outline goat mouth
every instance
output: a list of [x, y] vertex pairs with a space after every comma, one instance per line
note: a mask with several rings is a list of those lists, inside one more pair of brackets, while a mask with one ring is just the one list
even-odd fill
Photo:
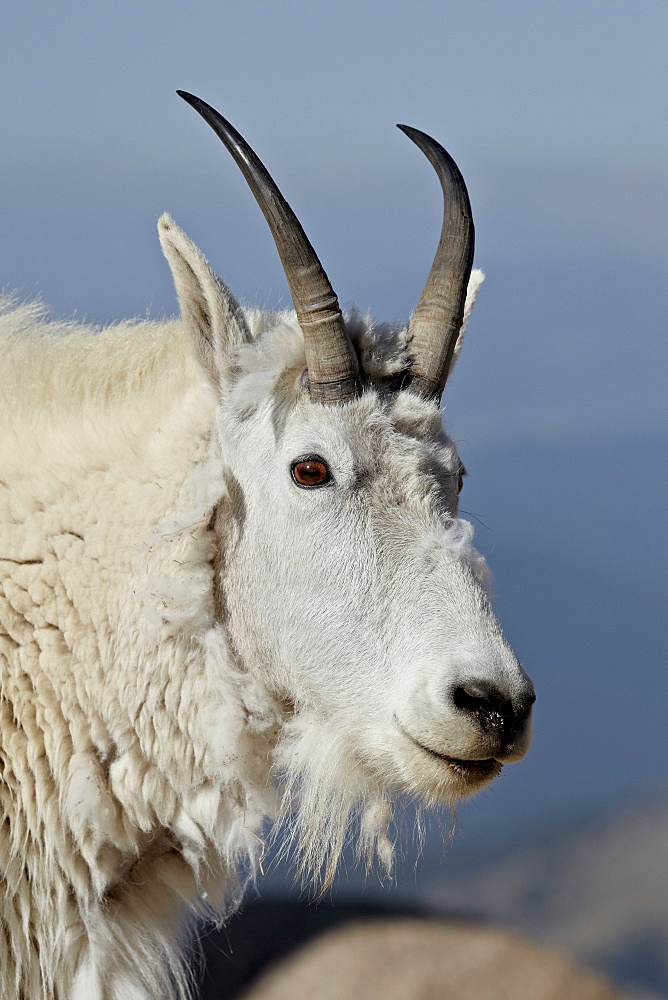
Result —
[[486, 780], [497, 777], [503, 768], [503, 764], [494, 758], [478, 759], [466, 759], [456, 758], [439, 752], [423, 744], [408, 733], [399, 723], [397, 718], [397, 724], [401, 732], [417, 747], [430, 756], [444, 762], [452, 773], [465, 780]]
[[418, 741], [413, 740], [414, 744], [430, 755], [444, 762], [452, 772], [464, 778], [487, 778], [496, 777], [502, 770], [502, 763], [493, 758], [481, 759], [459, 759], [438, 752], [424, 745]]

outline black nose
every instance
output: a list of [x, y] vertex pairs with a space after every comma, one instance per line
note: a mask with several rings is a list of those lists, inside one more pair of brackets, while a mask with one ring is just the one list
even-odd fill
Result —
[[535, 699], [535, 693], [530, 685], [514, 700], [501, 692], [495, 685], [483, 680], [471, 680], [457, 686], [452, 690], [452, 699], [456, 707], [471, 716], [484, 732], [496, 731], [500, 735], [510, 736], [519, 724], [523, 724]]

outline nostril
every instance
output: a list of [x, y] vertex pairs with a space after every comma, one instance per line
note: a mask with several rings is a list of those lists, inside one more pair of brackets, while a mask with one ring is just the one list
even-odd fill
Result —
[[454, 688], [452, 696], [456, 707], [465, 711], [473, 712], [490, 707], [504, 700], [495, 688], [483, 682], [472, 681]]
[[467, 682], [454, 688], [452, 692], [452, 699], [456, 707], [474, 717], [479, 724], [485, 729], [492, 727], [500, 729], [513, 721], [515, 715], [511, 701], [502, 695], [496, 687], [486, 682], [477, 680]]

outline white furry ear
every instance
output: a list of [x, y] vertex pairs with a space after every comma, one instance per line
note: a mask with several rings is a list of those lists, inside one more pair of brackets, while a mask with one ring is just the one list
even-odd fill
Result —
[[237, 347], [252, 339], [242, 310], [232, 293], [217, 276], [201, 252], [165, 212], [159, 220], [158, 231], [162, 248], [171, 270], [183, 319], [191, 333], [198, 359], [216, 388], [221, 389], [228, 383]]
[[480, 288], [485, 279], [484, 273], [479, 269], [473, 269], [470, 274], [465, 303], [464, 315], [453, 357], [449, 372], [450, 375], [458, 358], [463, 344], [464, 334]]

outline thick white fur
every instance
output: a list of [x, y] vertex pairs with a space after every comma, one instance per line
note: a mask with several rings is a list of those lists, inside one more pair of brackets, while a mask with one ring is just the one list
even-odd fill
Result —
[[[3, 1000], [133, 1000], [186, 995], [189, 981], [181, 959], [184, 919], [195, 912], [223, 916], [261, 856], [266, 819], [276, 816], [276, 777], [283, 774], [279, 804], [286, 815], [296, 808], [296, 840], [308, 867], [335, 866], [352, 812], [361, 815], [361, 839], [391, 862], [387, 830], [393, 798], [401, 791], [453, 803], [464, 791], [393, 732], [384, 743], [389, 709], [370, 688], [390, 686], [424, 739], [447, 740], [423, 703], [409, 709], [416, 689], [428, 690], [442, 644], [453, 641], [470, 658], [484, 644], [487, 667], [520, 685], [522, 676], [486, 604], [483, 567], [453, 509], [436, 511], [419, 483], [414, 461], [428, 456], [456, 474], [456, 449], [442, 434], [435, 410], [403, 393], [386, 401], [372, 389], [348, 407], [314, 407], [300, 389], [304, 346], [294, 316], [242, 312], [188, 239], [165, 216], [160, 231], [182, 304], [182, 321], [125, 323], [103, 331], [47, 321], [39, 307], [5, 304], [0, 323], [0, 806], [3, 822], [0, 832], [0, 995]], [[342, 482], [379, 449], [397, 449], [392, 460], [415, 497], [404, 519], [381, 469], [370, 481], [369, 511], [392, 507], [392, 532], [375, 548], [379, 525], [356, 507], [353, 557], [334, 491], [299, 492], [286, 474], [291, 455], [325, 446]], [[417, 650], [412, 633], [421, 619], [428, 630], [444, 593], [424, 592], [419, 610], [411, 593], [372, 609], [380, 563], [393, 567], [391, 586], [414, 585], [426, 563], [458, 607], [448, 625]], [[406, 331], [373, 331], [370, 321], [350, 320], [370, 381], [403, 366]], [[310, 532], [324, 533], [342, 561], [333, 569], [328, 549], [312, 566], [300, 546]], [[339, 574], [349, 579], [359, 613], [332, 598]], [[411, 679], [397, 670], [405, 645], [424, 663]], [[393, 566], [390, 549], [410, 550], [409, 566]], [[310, 648], [319, 641], [323, 652], [310, 664]], [[469, 312], [482, 276], [472, 278]]]

